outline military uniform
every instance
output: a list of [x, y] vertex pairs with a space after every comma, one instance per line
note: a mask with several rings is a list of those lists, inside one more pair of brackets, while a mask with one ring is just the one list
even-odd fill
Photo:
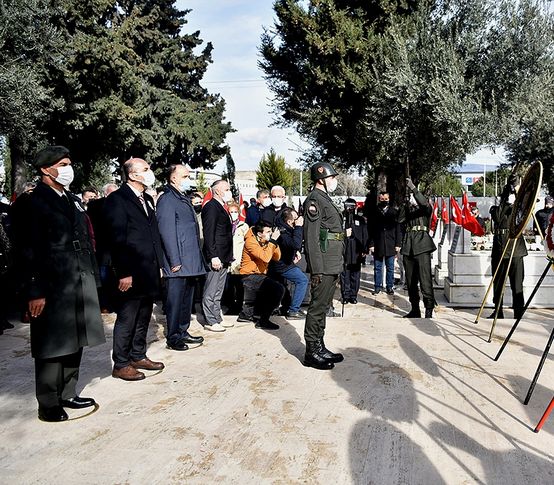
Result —
[[524, 273], [523, 257], [527, 255], [527, 250], [523, 236], [521, 236], [515, 241], [510, 242], [502, 260], [501, 257], [509, 238], [509, 233], [508, 226], [513, 207], [510, 203], [504, 203], [499, 206], [492, 206], [490, 212], [494, 227], [494, 233], [491, 257], [492, 271], [494, 273], [500, 264], [500, 268], [494, 282], [493, 291], [493, 301], [499, 309], [498, 316], [503, 319], [502, 302], [502, 288], [512, 248], [515, 242], [514, 251], [509, 273], [510, 285], [512, 292], [513, 305], [515, 318], [519, 318], [522, 314], [524, 305], [523, 285]]
[[413, 193], [417, 203], [416, 207], [406, 205], [400, 209], [399, 222], [404, 224], [405, 228], [402, 245], [401, 253], [403, 257], [406, 281], [408, 288], [409, 299], [413, 309], [407, 316], [416, 317], [420, 316], [419, 304], [420, 298], [418, 288], [418, 281], [420, 286], [427, 317], [430, 316], [435, 305], [431, 269], [431, 253], [437, 249], [429, 233], [429, 223], [432, 209], [427, 200], [419, 191], [414, 189]]
[[[343, 355], [333, 353], [326, 349], [323, 340], [326, 322], [326, 314], [331, 306], [339, 275], [343, 270], [344, 239], [343, 220], [341, 213], [333, 203], [326, 190], [327, 185], [323, 182], [325, 190], [314, 188], [304, 202], [304, 244], [307, 267], [307, 271], [311, 276], [311, 298], [306, 317], [304, 334], [306, 343], [306, 353], [304, 365], [322, 369], [329, 369], [333, 367], [333, 363], [343, 361]], [[334, 169], [328, 164], [324, 162], [318, 162], [311, 167], [312, 180], [315, 182], [336, 176]]]
[[311, 291], [312, 297], [307, 314], [304, 334], [306, 342], [315, 342], [323, 337], [326, 323], [326, 313], [331, 305], [338, 278], [343, 269], [344, 236], [342, 215], [332, 202], [328, 194], [321, 190], [315, 188], [304, 201], [305, 215], [304, 229], [305, 251], [308, 271], [311, 275]]

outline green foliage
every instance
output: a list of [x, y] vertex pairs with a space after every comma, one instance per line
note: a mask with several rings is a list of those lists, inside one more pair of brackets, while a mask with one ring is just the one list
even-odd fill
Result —
[[306, 2], [279, 0], [275, 2], [276, 22], [261, 38], [261, 67], [276, 98], [275, 112], [281, 125], [294, 127], [315, 148], [307, 156], [308, 160], [328, 160], [344, 167], [356, 167], [378, 173], [383, 169], [402, 183], [407, 171], [415, 181], [430, 173], [441, 173], [481, 145], [505, 142], [521, 120], [513, 103], [529, 90], [530, 82], [539, 78], [552, 51], [551, 25], [540, 2], [532, 1], [455, 0], [447, 2], [398, 2], [394, 0], [375, 2], [352, 2], [344, 0], [313, 0]]
[[[291, 183], [290, 187], [284, 187], [287, 189], [287, 193], [292, 196], [298, 196], [302, 195], [305, 196], [308, 194], [308, 190], [311, 184], [310, 175], [308, 171], [292, 168], [291, 169], [287, 169], [291, 175]], [[302, 186], [302, 193], [300, 190], [300, 186]]]
[[209, 188], [207, 184], [204, 172], [201, 172], [197, 174], [196, 181], [196, 192], [198, 192], [204, 195], [206, 194]]
[[235, 163], [231, 154], [230, 151], [226, 154], [226, 170], [224, 179], [227, 180], [230, 185], [231, 190], [233, 194], [233, 198], [238, 201], [239, 199], [239, 191], [236, 185], [235, 179], [236, 171]]
[[469, 189], [473, 196], [483, 196], [485, 191], [486, 197], [496, 196], [500, 196], [512, 169], [508, 167], [502, 167], [494, 171], [486, 172], [486, 176], [485, 185], [482, 177], [472, 185]]
[[271, 148], [269, 153], [264, 155], [260, 161], [258, 170], [256, 172], [256, 181], [258, 190], [264, 189], [269, 190], [275, 185], [279, 185], [283, 187], [288, 191], [291, 187], [292, 183], [292, 176], [290, 170], [286, 168], [284, 156], [278, 156], [273, 148]]
[[447, 196], [452, 195], [457, 196], [461, 196], [463, 191], [463, 187], [460, 180], [460, 177], [446, 172], [438, 175], [434, 174], [428, 174], [420, 179], [420, 189], [424, 194], [436, 196]]

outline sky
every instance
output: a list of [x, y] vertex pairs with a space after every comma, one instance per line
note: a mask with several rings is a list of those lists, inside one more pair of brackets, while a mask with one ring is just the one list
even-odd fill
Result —
[[[267, 87], [257, 64], [259, 57], [258, 48], [263, 30], [272, 26], [274, 22], [273, 0], [177, 0], [177, 8], [192, 10], [186, 17], [187, 23], [184, 28], [185, 32], [191, 33], [200, 30], [200, 37], [204, 42], [203, 47], [209, 40], [214, 46], [212, 54], [213, 62], [209, 67], [201, 84], [212, 93], [219, 93], [226, 102], [226, 121], [230, 121], [236, 132], [229, 135], [226, 140], [230, 148], [237, 170], [256, 170], [262, 156], [273, 147], [278, 155], [284, 156], [288, 166], [297, 167], [301, 149], [306, 146], [292, 128], [286, 129], [274, 126], [275, 118], [272, 112], [272, 94]], [[480, 150], [476, 154], [468, 156], [467, 163], [485, 163], [487, 168], [495, 166], [504, 160], [503, 151]], [[222, 161], [217, 164], [215, 171], [223, 171], [226, 164]]]

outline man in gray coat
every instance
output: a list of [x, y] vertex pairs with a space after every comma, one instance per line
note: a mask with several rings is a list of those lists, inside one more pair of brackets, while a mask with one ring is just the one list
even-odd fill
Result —
[[189, 198], [186, 193], [190, 188], [189, 169], [183, 165], [170, 165], [167, 177], [168, 182], [157, 202], [156, 213], [164, 253], [163, 264], [163, 272], [166, 283], [167, 294], [166, 301], [167, 333], [166, 340], [168, 349], [179, 351], [187, 350], [192, 345], [197, 346], [203, 343], [203, 337], [190, 335], [188, 331], [190, 324], [195, 284], [198, 276], [204, 275], [206, 271], [204, 260], [200, 247], [200, 233], [195, 211]]
[[31, 319], [31, 350], [35, 361], [36, 395], [39, 406], [38, 415], [40, 420], [52, 422], [66, 421], [69, 417], [63, 408], [83, 408], [95, 405], [94, 399], [78, 397], [76, 389], [83, 347], [104, 343], [103, 328], [97, 294], [98, 274], [88, 225], [84, 209], [77, 197], [67, 191], [74, 177], [68, 150], [61, 146], [48, 146], [39, 152], [33, 162], [41, 177], [41, 181], [31, 195], [18, 225], [23, 233], [17, 236], [23, 245], [21, 249], [21, 273], [24, 280]]

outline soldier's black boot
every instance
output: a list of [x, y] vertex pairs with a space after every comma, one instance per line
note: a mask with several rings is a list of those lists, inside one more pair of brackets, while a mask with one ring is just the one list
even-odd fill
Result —
[[319, 355], [323, 357], [325, 359], [331, 362], [336, 363], [341, 362], [345, 359], [341, 353], [336, 353], [332, 352], [328, 349], [325, 346], [323, 338], [321, 338], [320, 341], [320, 346], [321, 344]]
[[425, 311], [425, 318], [432, 318], [433, 312], [433, 308], [426, 308]]
[[[504, 319], [503, 308], [499, 309], [497, 319]], [[494, 311], [486, 318], [489, 319], [494, 319], [495, 317], [495, 311]]]
[[329, 370], [334, 367], [334, 363], [320, 355], [321, 347], [320, 342], [306, 342], [306, 351], [303, 363], [304, 366], [310, 367], [322, 370]]
[[421, 313], [419, 307], [415, 308], [417, 307], [412, 306], [412, 308], [410, 312], [403, 316], [403, 318], [421, 318]]

